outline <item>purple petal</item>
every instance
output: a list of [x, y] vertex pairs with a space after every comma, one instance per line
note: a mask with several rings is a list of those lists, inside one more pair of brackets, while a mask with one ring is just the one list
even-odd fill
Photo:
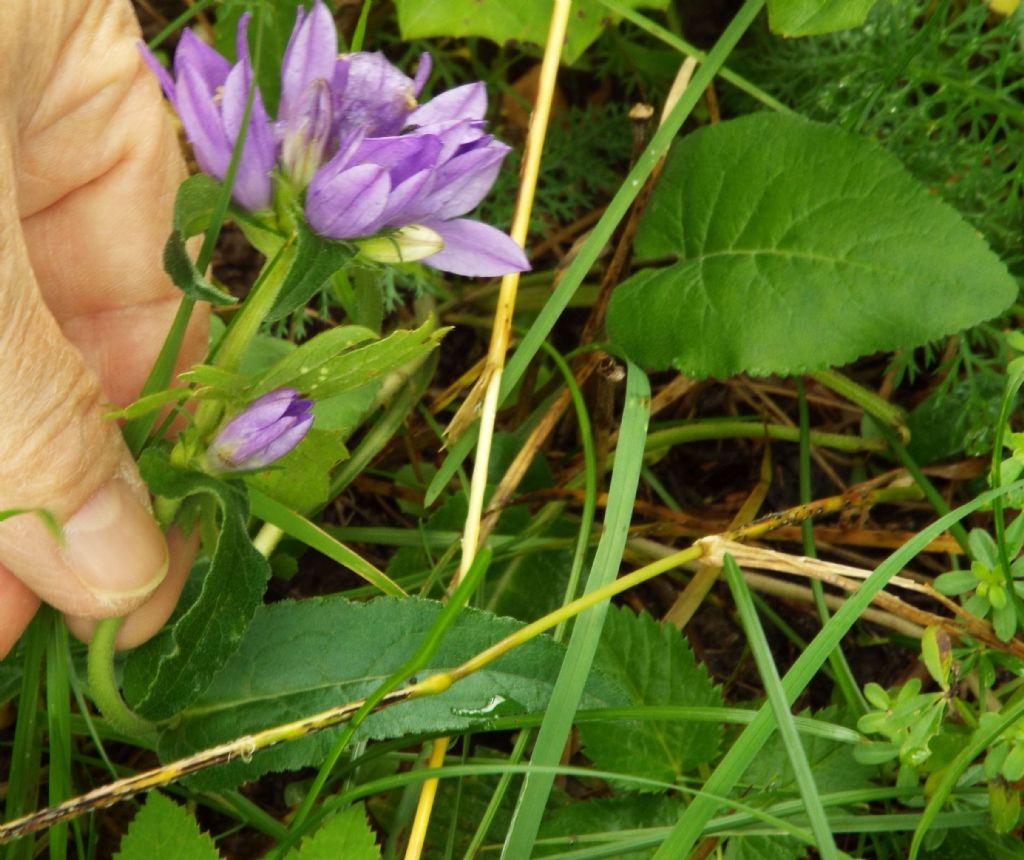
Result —
[[373, 164], [363, 164], [340, 171], [328, 171], [326, 166], [314, 176], [307, 193], [306, 210], [307, 219], [315, 232], [328, 238], [341, 239], [353, 238], [368, 235], [367, 228], [378, 220], [386, 205], [391, 186], [387, 171], [383, 168]]
[[144, 61], [157, 77], [165, 95], [174, 105], [175, 101], [175, 86], [173, 78], [168, 71], [154, 54], [148, 48], [145, 43], [141, 42], [137, 46]]
[[481, 140], [485, 142], [494, 138], [483, 131], [484, 122], [473, 120], [460, 120], [434, 124], [414, 129], [406, 135], [412, 137], [421, 136], [429, 134], [441, 140], [442, 148], [438, 158], [439, 162], [447, 161], [462, 150], [479, 145]]
[[289, 119], [303, 92], [312, 81], [321, 79], [331, 83], [337, 58], [337, 34], [333, 17], [321, 0], [317, 0], [306, 19], [303, 7], [299, 6], [296, 22], [282, 62], [282, 85], [279, 118]]
[[432, 58], [429, 52], [424, 52], [421, 56], [417, 68], [415, 76], [413, 80], [413, 92], [416, 97], [419, 96], [429, 77], [432, 70]]
[[338, 102], [335, 106], [339, 119], [338, 136], [344, 136], [357, 128], [363, 128], [368, 136], [387, 136], [397, 134], [404, 126], [415, 103], [414, 82], [389, 62], [382, 53], [357, 52], [341, 58], [339, 64], [347, 64], [347, 78], [344, 89], [334, 87]]
[[407, 119], [408, 124], [423, 127], [434, 123], [458, 120], [480, 120], [484, 118], [487, 106], [486, 88], [483, 82], [476, 82], [451, 89], [435, 97], [412, 112]]
[[260, 468], [281, 458], [292, 451], [302, 440], [311, 428], [315, 417], [310, 413], [304, 417], [293, 419], [295, 423], [289, 428], [284, 430], [276, 439], [269, 443], [259, 456], [254, 458], [248, 466], [250, 468]]
[[443, 222], [428, 222], [423, 225], [437, 232], [445, 240], [445, 249], [421, 261], [440, 270], [464, 276], [491, 277], [513, 272], [530, 270], [530, 266], [521, 247], [506, 234], [490, 225], [467, 219], [456, 219]]
[[[272, 197], [271, 172], [276, 162], [277, 154], [272, 125], [257, 87], [255, 93], [246, 138], [232, 193], [236, 200], [245, 208], [254, 211], [269, 208]], [[239, 61], [229, 74], [222, 90], [221, 109], [225, 131], [232, 144], [239, 138], [250, 90], [253, 85], [253, 76], [245, 34], [248, 18], [244, 15], [239, 27]]]
[[375, 233], [386, 227], [401, 227], [418, 222], [420, 217], [409, 214], [421, 208], [417, 203], [422, 196], [429, 196], [429, 190], [434, 186], [435, 172], [427, 169], [414, 174], [393, 188], [388, 198], [385, 208], [375, 222], [369, 227], [369, 233]]
[[204, 42], [192, 30], [185, 30], [182, 35], [174, 57], [174, 75], [179, 78], [185, 68], [189, 68], [199, 75], [206, 84], [211, 96], [219, 86], [223, 85], [231, 68], [229, 61]]
[[355, 162], [378, 164], [389, 171], [392, 183], [397, 185], [413, 174], [437, 164], [441, 146], [440, 140], [435, 137], [427, 135], [415, 136], [408, 135], [395, 137], [368, 138], [363, 141], [352, 157]]
[[433, 217], [446, 221], [472, 211], [490, 190], [496, 179], [502, 163], [510, 147], [493, 140], [488, 146], [470, 151], [451, 160], [439, 169], [435, 187]]
[[208, 91], [204, 80], [191, 66], [184, 66], [179, 76], [175, 92], [175, 106], [184, 127], [187, 136], [192, 145], [197, 162], [204, 172], [218, 179], [223, 179], [231, 157], [231, 145], [224, 130], [221, 116]]

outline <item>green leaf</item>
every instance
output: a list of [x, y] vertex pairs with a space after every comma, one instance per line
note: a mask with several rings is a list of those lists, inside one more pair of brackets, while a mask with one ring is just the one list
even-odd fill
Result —
[[163, 266], [172, 281], [187, 297], [197, 301], [205, 301], [217, 306], [225, 306], [235, 304], [237, 300], [231, 295], [211, 284], [198, 269], [187, 248], [185, 236], [180, 230], [173, 230], [163, 251]]
[[143, 477], [155, 495], [171, 499], [184, 499], [198, 494], [209, 495], [221, 511], [221, 527], [199, 595], [174, 624], [129, 654], [122, 673], [125, 698], [139, 714], [153, 721], [172, 717], [205, 690], [217, 672], [240, 645], [264, 591], [270, 573], [266, 559], [253, 547], [247, 532], [248, 500], [239, 485], [223, 483], [209, 476], [175, 470], [158, 450], [150, 447], [138, 462]]
[[173, 218], [173, 226], [187, 237], [191, 237], [205, 232], [212, 222], [223, 189], [221, 184], [208, 175], [200, 173], [190, 177], [181, 184], [176, 195]]
[[725, 853], [725, 860], [801, 860], [807, 856], [807, 847], [793, 837], [780, 835], [770, 836], [755, 835], [747, 837], [733, 837], [728, 840]]
[[[620, 683], [629, 693], [633, 704], [662, 705], [720, 706], [723, 700], [720, 690], [711, 682], [703, 666], [699, 666], [686, 640], [677, 628], [667, 624], [660, 624], [648, 614], [637, 615], [627, 608], [612, 608], [608, 613], [595, 664]], [[665, 721], [611, 721], [582, 723], [579, 729], [585, 752], [598, 768], [672, 783], [702, 764], [712, 761], [716, 756], [722, 736], [721, 726], [704, 722]]]
[[937, 591], [948, 596], [959, 595], [973, 590], [977, 585], [979, 581], [975, 574], [968, 570], [959, 570], [941, 574], [935, 579], [933, 584]]
[[995, 834], [988, 828], [958, 828], [949, 830], [940, 845], [935, 849], [922, 851], [920, 860], [1021, 860], [1021, 844], [1019, 839]]
[[[365, 697], [414, 654], [440, 613], [442, 604], [417, 598], [381, 598], [365, 603], [352, 603], [337, 596], [296, 602], [286, 601], [259, 608], [241, 648], [223, 667], [207, 690], [165, 730], [158, 745], [161, 758], [168, 761], [220, 742]], [[397, 705], [368, 717], [355, 737], [378, 739], [421, 733], [453, 733], [486, 726], [489, 718], [514, 713], [536, 713], [545, 707], [565, 649], [542, 635], [451, 687], [446, 693]], [[338, 730], [330, 730], [257, 753], [251, 763], [237, 760], [189, 779], [198, 787], [221, 788], [255, 778], [268, 771], [299, 768], [320, 761], [333, 746]], [[523, 626], [519, 622], [466, 608], [442, 642], [426, 673], [452, 668]], [[597, 675], [588, 682], [585, 708], [623, 704], [627, 699], [615, 683]]]
[[[871, 787], [876, 768], [860, 763], [855, 756], [859, 746], [801, 732], [800, 738], [813, 772], [818, 790], [822, 795]], [[780, 735], [775, 732], [743, 776], [743, 782], [776, 796], [797, 792], [797, 784], [787, 751]], [[838, 708], [831, 707], [813, 714], [805, 712], [803, 716], [831, 723], [844, 723]]]
[[861, 26], [878, 0], [767, 0], [769, 24], [772, 31], [786, 37], [818, 35]]
[[[530, 42], [541, 46], [545, 44], [550, 24], [552, 6], [549, 0], [521, 0], [514, 4], [496, 0], [449, 0], [443, 3], [426, 3], [421, 0], [396, 0], [400, 32], [404, 40], [441, 36], [448, 37], [483, 36], [501, 44], [511, 41]], [[563, 52], [565, 63], [573, 64], [599, 36], [604, 28], [614, 19], [607, 8], [597, 0], [578, 0], [573, 5]], [[631, 8], [666, 8], [667, 0], [628, 0], [623, 4]]]
[[333, 274], [343, 267], [356, 254], [353, 246], [346, 243], [329, 240], [314, 234], [301, 219], [297, 223], [297, 248], [293, 262], [281, 286], [274, 304], [265, 320], [271, 322], [287, 316], [310, 301]]
[[447, 329], [436, 329], [433, 321], [429, 320], [416, 329], [396, 331], [384, 339], [365, 343], [376, 337], [370, 330], [354, 326], [333, 329], [316, 336], [282, 359], [254, 384], [253, 398], [283, 387], [295, 388], [302, 394], [318, 399], [326, 399], [357, 388], [379, 378], [436, 348]]
[[379, 860], [381, 853], [376, 843], [375, 835], [367, 821], [366, 814], [362, 804], [355, 804], [344, 811], [332, 817], [311, 836], [303, 840], [298, 849], [288, 854], [288, 860], [337, 860], [342, 857], [346, 860]]
[[787, 115], [761, 113], [704, 128], [686, 137], [671, 153], [640, 228], [636, 244], [638, 259], [675, 262], [638, 272], [614, 292], [607, 316], [612, 339], [636, 361], [655, 369], [673, 366], [695, 377], [802, 373], [848, 362], [864, 354], [918, 345], [994, 317], [1016, 298], [1016, 283], [974, 230], [909, 175], [897, 160], [873, 143], [836, 128]]
[[348, 457], [348, 452], [338, 433], [319, 429], [314, 426], [296, 448], [269, 468], [247, 477], [246, 482], [272, 498], [295, 510], [308, 511], [316, 509], [328, 501], [331, 473], [335, 466]]
[[210, 836], [200, 831], [195, 819], [183, 807], [156, 791], [148, 795], [142, 807], [131, 822], [116, 854], [115, 860], [196, 860], [220, 860], [221, 856]]
[[[671, 825], [679, 815], [681, 805], [677, 798], [669, 795], [658, 797], [627, 796], [592, 800], [574, 803], [548, 811], [540, 831], [540, 839], [562, 836], [577, 839], [586, 835], [588, 844], [598, 834], [610, 841], [612, 834]], [[654, 851], [650, 849], [616, 853], [615, 860], [646, 860]], [[564, 853], [565, 846], [544, 846], [538, 842], [533, 856], [539, 858]]]

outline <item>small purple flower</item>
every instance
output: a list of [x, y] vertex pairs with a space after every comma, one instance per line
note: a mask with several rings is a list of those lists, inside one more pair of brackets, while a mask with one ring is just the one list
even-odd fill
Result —
[[[157, 75], [164, 91], [180, 117], [200, 168], [206, 173], [220, 180], [226, 175], [235, 143], [239, 134], [253, 81], [253, 71], [248, 51], [247, 28], [250, 15], [246, 13], [240, 21], [237, 40], [238, 61], [234, 66], [190, 31], [185, 31], [175, 55], [173, 78], [143, 44], [140, 49], [146, 62]], [[277, 158], [272, 126], [257, 87], [245, 141], [233, 189], [234, 199], [245, 208], [254, 212], [269, 208], [272, 198], [271, 173]]]
[[212, 471], [248, 471], [262, 469], [292, 451], [306, 435], [313, 423], [313, 401], [300, 398], [297, 390], [286, 388], [274, 391], [255, 400], [239, 415], [223, 427], [207, 451], [207, 464]]

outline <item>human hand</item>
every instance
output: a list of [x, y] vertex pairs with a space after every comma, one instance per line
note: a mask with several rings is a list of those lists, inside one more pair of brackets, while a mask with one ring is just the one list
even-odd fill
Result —
[[[181, 299], [160, 268], [161, 249], [170, 230], [174, 194], [185, 173], [176, 139], [161, 100], [157, 81], [140, 59], [138, 27], [128, 0], [55, 0], [45, 4], [46, 17], [32, 0], [5, 0], [0, 5], [0, 215], [0, 508], [46, 508], [64, 525], [66, 543], [62, 549], [38, 517], [26, 513], [0, 522], [0, 658], [12, 648], [43, 599], [65, 613], [73, 633], [88, 639], [95, 619], [129, 614], [117, 642], [127, 648], [153, 635], [173, 610], [190, 567], [195, 544], [173, 530], [166, 541], [149, 513], [148, 495], [116, 424], [101, 417], [111, 404], [125, 405], [138, 395]], [[180, 358], [184, 367], [200, 359], [205, 341], [205, 320], [194, 320]]]

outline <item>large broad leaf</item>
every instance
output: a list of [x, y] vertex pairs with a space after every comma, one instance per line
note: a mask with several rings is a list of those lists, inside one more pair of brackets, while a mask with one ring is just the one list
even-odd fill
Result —
[[697, 131], [684, 139], [671, 153], [637, 236], [637, 257], [669, 264], [641, 271], [615, 290], [607, 316], [611, 338], [639, 363], [660, 369], [672, 365], [690, 375], [728, 377], [741, 372], [794, 374], [845, 363], [867, 353], [915, 346], [987, 320], [1005, 309], [1017, 295], [1017, 284], [975, 231], [906, 172], [896, 159], [871, 142], [826, 125], [784, 115], [756, 114]]
[[147, 797], [144, 804], [130, 824], [118, 851], [114, 856], [116, 860], [197, 860], [222, 860], [210, 836], [200, 831], [194, 817], [181, 806], [158, 792], [152, 792]]
[[805, 36], [822, 34], [860, 26], [878, 0], [768, 0], [769, 25], [773, 31], [785, 36]]
[[[442, 604], [415, 598], [382, 598], [366, 603], [353, 603], [337, 596], [264, 606], [257, 613], [244, 643], [207, 689], [160, 738], [159, 751], [163, 760], [174, 759], [251, 732], [304, 717], [366, 696], [413, 655], [436, 620]], [[367, 718], [356, 737], [378, 739], [433, 732], [455, 733], [486, 725], [489, 718], [514, 713], [536, 713], [545, 707], [565, 649], [542, 635], [451, 687], [446, 693], [393, 706]], [[334, 743], [337, 731], [327, 731], [258, 753], [250, 762], [236, 761], [192, 778], [197, 787], [222, 788], [253, 779], [270, 770], [294, 769], [319, 762]], [[523, 626], [518, 622], [475, 610], [464, 610], [444, 640], [426, 673], [453, 668]], [[602, 676], [591, 679], [584, 707], [603, 707], [626, 702], [618, 686]]]
[[221, 529], [196, 598], [167, 629], [129, 654], [124, 666], [123, 689], [130, 706], [150, 720], [169, 719], [205, 689], [219, 669], [240, 644], [264, 592], [269, 573], [268, 562], [253, 546], [247, 532], [248, 500], [240, 486], [228, 484], [205, 475], [180, 471], [170, 466], [162, 453], [151, 448], [143, 454], [138, 467], [153, 493], [168, 499], [184, 499], [198, 494], [210, 496], [221, 512]]
[[[722, 706], [722, 693], [710, 680], [703, 666], [698, 665], [688, 644], [677, 628], [656, 622], [648, 613], [637, 615], [627, 608], [612, 608], [608, 614], [595, 664], [621, 683], [629, 692], [634, 704], [663, 705]], [[698, 766], [716, 758], [722, 734], [721, 726], [713, 723], [665, 720], [661, 721], [615, 721], [582, 723], [578, 729], [587, 755], [600, 769], [672, 783]], [[636, 784], [624, 783], [631, 789], [638, 790]]]
[[[424, 2], [420, 0], [396, 0], [401, 36], [405, 40], [439, 36], [452, 37], [483, 36], [501, 44], [514, 40], [542, 45], [546, 42], [552, 11], [551, 0], [521, 0], [511, 3], [506, 0], [447, 0], [443, 2]], [[564, 61], [572, 64], [599, 37], [602, 30], [615, 19], [610, 10], [597, 0], [578, 0], [573, 5], [563, 52]], [[625, 0], [624, 5], [634, 9], [641, 7], [663, 9], [667, 6], [667, 0]]]

